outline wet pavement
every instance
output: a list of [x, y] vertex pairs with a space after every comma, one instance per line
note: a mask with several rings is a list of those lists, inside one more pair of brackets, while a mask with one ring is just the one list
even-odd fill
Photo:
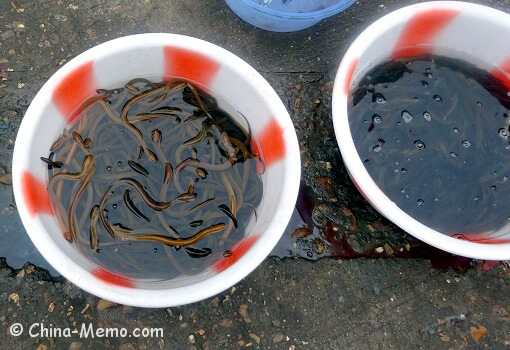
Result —
[[[487, 349], [502, 349], [510, 343], [510, 306], [508, 302], [508, 281], [510, 271], [506, 265], [499, 265], [486, 271], [480, 266], [462, 275], [454, 272], [442, 273], [430, 268], [425, 260], [377, 259], [358, 259], [348, 261], [325, 259], [315, 263], [302, 259], [282, 260], [269, 258], [247, 278], [231, 289], [205, 301], [187, 306], [168, 309], [142, 309], [115, 305], [87, 294], [68, 282], [50, 280], [42, 273], [28, 268], [15, 273], [5, 269], [0, 270], [0, 290], [5, 291], [1, 294], [0, 317], [2, 347], [8, 349], [210, 349], [234, 349], [245, 348], [268, 349]], [[95, 328], [124, 328], [130, 333], [139, 328], [163, 329], [163, 337], [79, 338], [82, 327], [90, 324]], [[31, 338], [27, 335], [30, 324], [43, 322], [44, 327], [70, 328], [79, 332], [68, 338], [52, 336]], [[24, 334], [16, 338], [6, 334], [7, 329], [14, 323], [21, 323], [25, 328]], [[37, 324], [31, 334], [39, 334], [42, 330]]]
[[[374, 20], [394, 9], [419, 1], [359, 1], [348, 10], [309, 29], [294, 33], [271, 33], [254, 28], [238, 19], [221, 0], [186, 1], [182, 0], [94, 1], [5, 1], [0, 2], [0, 257], [6, 258], [0, 274], [0, 325], [0, 342], [4, 339], [14, 348], [70, 348], [179, 348], [235, 348], [239, 347], [335, 349], [351, 346], [371, 348], [404, 348], [411, 344], [425, 348], [501, 348], [510, 342], [509, 300], [507, 294], [509, 271], [506, 264], [475, 261], [446, 254], [417, 241], [380, 216], [359, 194], [346, 173], [335, 139], [330, 115], [332, 83], [342, 55], [355, 37]], [[285, 259], [270, 258], [233, 291], [195, 305], [169, 310], [146, 310], [117, 306], [98, 311], [98, 300], [60, 279], [33, 247], [20, 222], [12, 196], [10, 173], [14, 140], [23, 114], [40, 87], [61, 65], [92, 46], [122, 36], [146, 32], [168, 32], [188, 35], [204, 39], [228, 49], [249, 63], [267, 79], [279, 95], [290, 113], [297, 132], [302, 152], [302, 183], [299, 200], [292, 221], [272, 255]], [[7, 330], [15, 322], [31, 323], [36, 321], [51, 322], [61, 327], [90, 321], [97, 325], [165, 327], [164, 338], [129, 341], [117, 338], [94, 340], [51, 338], [10, 337]], [[479, 1], [510, 13], [510, 0]], [[39, 267], [50, 269], [50, 274], [28, 265], [17, 271], [28, 261]], [[364, 257], [380, 259], [336, 260]], [[309, 262], [324, 257], [336, 258]]]

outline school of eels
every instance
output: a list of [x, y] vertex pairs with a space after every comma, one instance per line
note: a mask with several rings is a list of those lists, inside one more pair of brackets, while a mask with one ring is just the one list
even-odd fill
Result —
[[[239, 113], [247, 125], [243, 127], [219, 107], [215, 99], [189, 82], [177, 79], [157, 84], [145, 79], [133, 79], [122, 88], [110, 90], [97, 90], [97, 95], [84, 102], [80, 108], [79, 121], [56, 140], [50, 148], [49, 156], [40, 158], [47, 164], [50, 175], [48, 189], [64, 237], [70, 242], [76, 242], [79, 249], [97, 254], [110, 245], [120, 247], [128, 242], [130, 247], [138, 242], [149, 242], [163, 245], [166, 254], [179, 271], [186, 274], [186, 266], [177, 262], [173, 254], [183, 246], [188, 257], [197, 258], [212, 255], [211, 245], [221, 247], [221, 257], [231, 256], [230, 247], [241, 239], [250, 218], [256, 218], [256, 209], [262, 198], [262, 182], [255, 168], [264, 164], [255, 151], [247, 120]], [[241, 232], [231, 239], [231, 233], [239, 228]], [[125, 261], [133, 263], [128, 256], [124, 256]], [[113, 255], [108, 259], [119, 259]]]

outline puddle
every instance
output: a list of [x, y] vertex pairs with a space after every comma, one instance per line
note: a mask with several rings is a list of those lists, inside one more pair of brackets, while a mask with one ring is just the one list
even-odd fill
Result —
[[15, 269], [21, 268], [27, 261], [35, 265], [46, 269], [54, 276], [59, 276], [58, 272], [51, 267], [37, 250], [30, 239], [24, 228], [20, 218], [15, 208], [12, 192], [9, 190], [0, 191], [0, 257], [6, 258], [6, 263], [11, 267]]
[[316, 209], [310, 189], [306, 186], [302, 185], [293, 215], [280, 241], [270, 255], [281, 258], [300, 257], [310, 260], [315, 260], [326, 257], [345, 259], [364, 258], [409, 258], [429, 260], [432, 268], [441, 271], [453, 270], [459, 272], [464, 272], [473, 266], [473, 259], [454, 255], [413, 239], [413, 243], [406, 249], [399, 249], [388, 252], [389, 245], [385, 244], [381, 247], [376, 243], [373, 249], [365, 250], [355, 249], [352, 244], [353, 241], [348, 239], [345, 230], [341, 229], [339, 225], [329, 219], [319, 226], [316, 225], [312, 213]]
[[[59, 276], [58, 272], [50, 266], [34, 246], [24, 228], [15, 206], [12, 193], [10, 189], [6, 190], [0, 191], [0, 257], [6, 259], [6, 264], [15, 269], [21, 268], [27, 262], [42, 268], [46, 269], [54, 276]], [[296, 229], [304, 228], [308, 229], [297, 209], [295, 209], [289, 224], [281, 239], [270, 255], [282, 258], [286, 258], [298, 256], [310, 259], [311, 258], [315, 259], [319, 257], [316, 253], [311, 254], [311, 250], [306, 242], [296, 242], [296, 239], [291, 236]], [[315, 234], [318, 235], [317, 229]]]
[[[378, 257], [384, 257], [374, 251], [360, 252], [354, 250], [343, 233], [334, 229], [336, 225], [330, 221], [326, 222], [324, 226], [320, 227], [314, 225], [311, 213], [315, 205], [306, 190], [301, 190], [299, 196], [298, 201], [288, 226], [279, 242], [269, 255], [281, 258], [288, 258], [299, 257], [311, 260], [315, 260], [325, 257], [330, 257], [347, 259], [365, 257], [373, 258]], [[46, 269], [54, 276], [60, 275], [49, 265], [33, 245], [23, 226], [14, 204], [12, 191], [0, 191], [0, 257], [5, 258], [8, 265], [15, 269], [20, 268], [27, 262]], [[419, 242], [409, 251], [397, 252], [391, 257], [402, 258], [424, 258], [431, 261], [431, 266], [439, 270], [453, 269], [457, 271], [464, 271], [471, 266], [472, 259], [455, 256]]]
[[297, 257], [295, 256], [307, 257], [306, 253], [303, 249], [296, 244], [296, 239], [292, 238], [293, 232], [297, 229], [306, 228], [304, 229], [309, 230], [306, 224], [301, 217], [297, 209], [295, 208], [290, 221], [282, 237], [270, 254], [270, 256], [275, 256], [280, 258]]

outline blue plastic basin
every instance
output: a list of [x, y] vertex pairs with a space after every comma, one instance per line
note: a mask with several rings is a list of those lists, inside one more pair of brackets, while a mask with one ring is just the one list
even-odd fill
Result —
[[253, 25], [262, 29], [278, 32], [288, 32], [300, 30], [310, 27], [324, 19], [340, 12], [344, 10], [357, 0], [271, 0], [270, 4], [265, 6], [258, 3], [270, 2], [267, 0], [225, 0], [228, 5], [240, 18]]

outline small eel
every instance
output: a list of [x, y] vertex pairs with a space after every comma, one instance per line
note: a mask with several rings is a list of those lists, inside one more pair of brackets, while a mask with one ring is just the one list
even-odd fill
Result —
[[69, 140], [70, 136], [68, 133], [64, 133], [51, 145], [50, 150], [51, 152], [55, 150], [65, 142], [65, 141]]
[[144, 219], [146, 222], [150, 222], [150, 219], [141, 212], [135, 205], [132, 201], [130, 197], [130, 191], [126, 189], [123, 196], [123, 199], [128, 209], [134, 214], [140, 218]]
[[168, 93], [166, 92], [165, 92], [160, 95], [148, 101], [148, 104], [154, 104], [158, 103], [162, 101], [167, 97]]
[[172, 89], [177, 90], [187, 85], [186, 83], [180, 82], [171, 82], [161, 87], [156, 88], [145, 93], [140, 94], [130, 99], [122, 108], [120, 116], [122, 121], [127, 128], [129, 130], [134, 134], [146, 154], [151, 161], [157, 162], [157, 157], [148, 147], [144, 139], [141, 131], [129, 121], [127, 113], [132, 106], [139, 101], [144, 98], [152, 96], [158, 93], [163, 91]]
[[147, 177], [149, 174], [149, 173], [145, 167], [144, 167], [140, 164], [132, 160], [128, 160], [128, 165], [136, 172]]
[[200, 168], [196, 168], [195, 172], [201, 179], [205, 179], [207, 177], [208, 173], [205, 169]]
[[77, 236], [75, 221], [75, 216], [76, 209], [78, 205], [79, 200], [83, 194], [90, 182], [94, 174], [95, 170], [95, 164], [94, 157], [90, 154], [85, 157], [82, 166], [82, 172], [85, 171], [83, 179], [71, 203], [68, 220], [68, 224], [71, 236], [75, 240]]
[[187, 140], [183, 143], [186, 146], [190, 146], [198, 143], [203, 140], [206, 135], [206, 132], [207, 130], [205, 126], [203, 126], [196, 136], [193, 137]]
[[188, 214], [189, 213], [201, 207], [202, 207], [211, 202], [216, 199], [214, 197], [212, 198], [207, 199], [200, 203], [187, 210]]
[[205, 106], [203, 103], [202, 99], [200, 97], [196, 88], [192, 85], [188, 83], [185, 83], [187, 87], [191, 90], [201, 110], [204, 112], [210, 117], [210, 115]]
[[90, 226], [89, 230], [90, 236], [90, 246], [93, 251], [96, 251], [98, 247], [98, 239], [96, 227], [97, 227], [97, 223], [99, 216], [99, 207], [98, 205], [94, 205], [91, 210], [90, 215]]
[[219, 209], [223, 212], [231, 219], [233, 223], [235, 228], [239, 227], [238, 226], [238, 223], [236, 218], [234, 214], [233, 214], [228, 206], [224, 204], [220, 204], [222, 205], [219, 205]]
[[168, 186], [171, 180], [173, 171], [170, 163], [166, 162], [165, 164], [164, 181], [164, 185]]
[[167, 106], [165, 107], [160, 107], [155, 109], [150, 112], [153, 113], [164, 113], [168, 114], [181, 113], [182, 111], [182, 109], [177, 107]]
[[136, 94], [138, 94], [140, 91], [138, 87], [137, 89], [137, 87], [129, 83], [124, 86], [130, 91]]
[[71, 173], [63, 172], [56, 174], [49, 179], [48, 186], [49, 188], [54, 182], [61, 179], [76, 180], [83, 180], [78, 189], [76, 194], [72, 200], [69, 212], [68, 223], [70, 234], [71, 241], [76, 239], [75, 222], [75, 212], [78, 201], [81, 196], [90, 182], [94, 173], [95, 169], [95, 163], [93, 155], [87, 155], [84, 159], [82, 165], [82, 170], [78, 173]]
[[131, 123], [134, 124], [141, 121], [146, 121], [153, 120], [159, 118], [170, 117], [174, 117], [177, 122], [180, 123], [181, 119], [178, 115], [174, 114], [160, 113], [141, 113], [135, 115], [135, 119], [131, 120]]
[[196, 199], [197, 195], [196, 193], [184, 193], [174, 198], [177, 200], [178, 200], [182, 202], [188, 202], [193, 201]]
[[164, 202], [160, 202], [153, 199], [147, 192], [143, 187], [141, 183], [136, 180], [132, 178], [123, 178], [108, 187], [100, 202], [100, 217], [101, 221], [110, 235], [114, 238], [115, 236], [115, 231], [108, 223], [104, 211], [104, 207], [106, 203], [113, 193], [116, 188], [123, 184], [131, 185], [140, 195], [146, 204], [151, 208], [156, 211], [161, 211], [171, 206], [173, 203], [172, 201]]
[[184, 191], [180, 184], [179, 179], [179, 173], [186, 167], [192, 164], [198, 164], [200, 163], [197, 159], [189, 158], [180, 163], [176, 166], [173, 178], [174, 182], [174, 185], [177, 190], [182, 193]]
[[145, 235], [133, 236], [128, 237], [135, 240], [150, 241], [156, 242], [171, 246], [186, 246], [191, 245], [196, 243], [205, 237], [211, 234], [219, 232], [225, 229], [226, 226], [223, 222], [218, 224], [212, 225], [200, 231], [194, 235], [188, 238], [184, 239], [180, 239], [172, 238], [166, 236], [151, 234]]

